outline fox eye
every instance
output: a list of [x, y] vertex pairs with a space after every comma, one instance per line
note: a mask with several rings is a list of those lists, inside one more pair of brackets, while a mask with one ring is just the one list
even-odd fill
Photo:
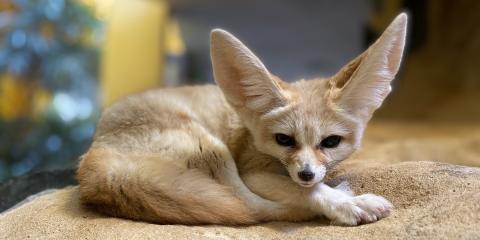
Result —
[[294, 138], [284, 134], [279, 133], [275, 134], [276, 143], [282, 146], [286, 146], [290, 147], [295, 146], [295, 140]]
[[340, 143], [342, 139], [342, 137], [337, 135], [330, 135], [322, 140], [320, 144], [320, 147], [325, 148], [333, 148], [337, 147]]

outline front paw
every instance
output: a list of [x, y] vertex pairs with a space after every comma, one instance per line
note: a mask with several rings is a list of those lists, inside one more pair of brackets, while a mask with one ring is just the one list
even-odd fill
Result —
[[352, 197], [345, 199], [341, 202], [334, 206], [329, 217], [334, 224], [355, 226], [356, 225], [364, 223], [371, 223], [379, 220], [388, 216], [392, 210], [393, 206], [389, 201], [382, 197], [372, 194], [366, 194], [358, 196]]

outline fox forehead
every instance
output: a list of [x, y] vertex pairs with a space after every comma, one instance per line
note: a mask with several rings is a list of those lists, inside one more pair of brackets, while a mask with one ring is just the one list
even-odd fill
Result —
[[287, 88], [291, 96], [286, 106], [274, 109], [262, 117], [270, 133], [281, 133], [289, 135], [295, 138], [298, 143], [304, 145], [316, 145], [324, 138], [333, 134], [342, 136], [346, 136], [350, 134], [352, 130], [352, 122], [328, 104], [324, 96], [326, 92], [326, 84], [322, 81], [307, 81], [301, 80], [291, 84]]

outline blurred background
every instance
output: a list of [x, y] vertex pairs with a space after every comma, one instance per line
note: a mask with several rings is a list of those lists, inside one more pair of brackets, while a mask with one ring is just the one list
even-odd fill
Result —
[[[0, 5], [0, 211], [32, 193], [51, 187], [58, 187], [74, 183], [74, 170], [79, 156], [88, 148], [101, 110], [123, 96], [150, 88], [194, 84], [213, 83], [209, 54], [209, 32], [212, 28], [221, 27], [233, 33], [255, 52], [272, 72], [287, 81], [298, 79], [332, 75], [342, 66], [366, 49], [401, 10], [409, 13], [408, 48], [399, 77], [394, 83], [394, 90], [382, 109], [376, 114], [367, 134], [365, 147], [382, 146], [381, 151], [399, 161], [416, 160], [442, 161], [480, 167], [480, 2], [473, 0], [340, 0], [263, 0], [229, 0], [177, 0], [173, 1], [153, 0], [1, 0]], [[373, 153], [362, 156], [375, 160]]]

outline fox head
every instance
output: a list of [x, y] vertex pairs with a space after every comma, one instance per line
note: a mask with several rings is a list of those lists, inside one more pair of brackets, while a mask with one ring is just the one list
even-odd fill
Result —
[[391, 90], [390, 84], [399, 69], [405, 43], [407, 20], [407, 14], [401, 13], [390, 25], [375, 43], [359, 56], [340, 69], [338, 73], [331, 77], [323, 79], [304, 80], [288, 83], [270, 73], [259, 59], [240, 41], [228, 32], [218, 29], [213, 30], [211, 34], [211, 56], [215, 79], [228, 102], [236, 111], [253, 136], [253, 144], [259, 151], [276, 158], [283, 164], [293, 180], [301, 186], [309, 187], [323, 180], [328, 169], [349, 156], [360, 146], [364, 130], [373, 113], [382, 103]]

